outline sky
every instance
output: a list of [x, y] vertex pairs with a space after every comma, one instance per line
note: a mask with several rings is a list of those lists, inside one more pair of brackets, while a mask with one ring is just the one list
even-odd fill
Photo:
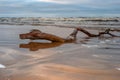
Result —
[[0, 0], [0, 17], [107, 17], [105, 16], [110, 17], [120, 17], [120, 0]]

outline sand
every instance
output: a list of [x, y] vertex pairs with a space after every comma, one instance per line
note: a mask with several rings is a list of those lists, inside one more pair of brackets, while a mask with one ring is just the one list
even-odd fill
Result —
[[[48, 33], [55, 34], [61, 37], [65, 38], [74, 30], [71, 28], [62, 28], [50, 26], [20, 26], [0, 25], [0, 36], [4, 38], [0, 38], [0, 66], [1, 64], [0, 73], [0, 80], [119, 80], [120, 78], [120, 69], [119, 71], [120, 65], [120, 38], [109, 38], [111, 37], [103, 38], [89, 38], [83, 37], [86, 35], [79, 33], [77, 36], [77, 41], [73, 43], [50, 43], [49, 41], [39, 40], [35, 41], [25, 40], [20, 40], [18, 35], [21, 33], [25, 33], [32, 29], [39, 29]], [[96, 33], [97, 31], [92, 30]]]

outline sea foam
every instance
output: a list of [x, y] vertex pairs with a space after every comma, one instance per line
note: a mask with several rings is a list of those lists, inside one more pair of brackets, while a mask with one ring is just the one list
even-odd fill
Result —
[[6, 68], [4, 65], [0, 64], [0, 68]]

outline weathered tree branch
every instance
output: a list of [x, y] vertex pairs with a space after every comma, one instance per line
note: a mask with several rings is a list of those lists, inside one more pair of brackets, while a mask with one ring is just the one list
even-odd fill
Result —
[[105, 34], [107, 34], [113, 37], [120, 37], [109, 32], [112, 30], [109, 28], [102, 32], [100, 32], [97, 34], [93, 34], [82, 28], [77, 28], [77, 30], [83, 32], [84, 33], [89, 37], [99, 37]]
[[39, 30], [35, 29], [33, 29], [33, 31], [32, 29], [30, 33], [22, 34], [20, 34], [20, 38], [23, 39], [27, 39], [34, 40], [41, 39], [48, 40], [54, 42], [64, 42], [66, 41], [62, 38], [58, 36], [46, 33], [44, 33]]
[[72, 42], [76, 40], [76, 38], [78, 31], [80, 31], [87, 35], [89, 37], [99, 37], [105, 34], [107, 34], [111, 36], [112, 37], [120, 37], [113, 34], [109, 32], [112, 30], [110, 29], [109, 28], [102, 32], [100, 32], [97, 34], [93, 34], [82, 28], [75, 28], [75, 30], [65, 39], [55, 35], [41, 32], [40, 30], [35, 29], [31, 30], [31, 32], [24, 34], [20, 34], [20, 38], [23, 39], [29, 39], [33, 40], [40, 39], [48, 40], [54, 42], [63, 42], [61, 43], [66, 42]]
[[99, 35], [93, 34], [82, 28], [76, 28], [77, 30], [82, 32], [88, 36], [91, 37], [97, 37]]

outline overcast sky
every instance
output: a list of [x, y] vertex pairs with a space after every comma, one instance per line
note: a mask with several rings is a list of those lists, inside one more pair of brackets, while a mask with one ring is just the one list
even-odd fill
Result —
[[115, 16], [120, 17], [120, 0], [0, 0], [0, 17], [85, 17], [90, 16], [90, 17], [94, 16], [92, 17], [101, 16]]

